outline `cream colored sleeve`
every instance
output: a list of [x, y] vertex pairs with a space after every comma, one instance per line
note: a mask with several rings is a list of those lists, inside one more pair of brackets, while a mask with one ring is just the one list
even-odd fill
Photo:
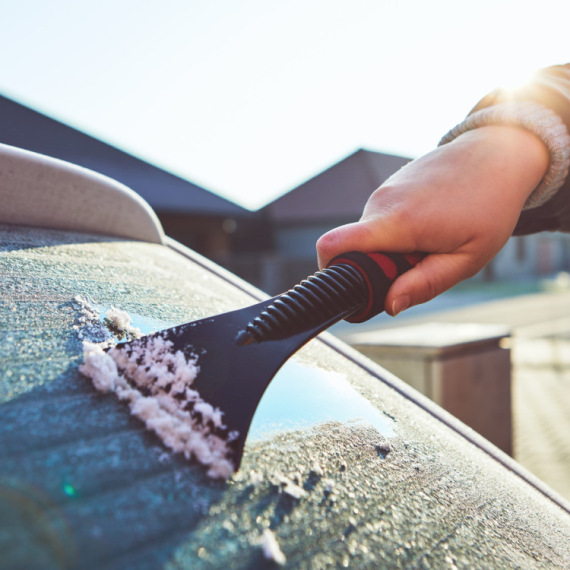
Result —
[[450, 142], [467, 131], [484, 126], [495, 125], [505, 125], [518, 126], [529, 130], [541, 139], [550, 150], [550, 165], [543, 179], [526, 201], [524, 209], [531, 209], [540, 206], [549, 200], [562, 186], [568, 174], [570, 163], [570, 137], [567, 127], [559, 116], [552, 110], [538, 103], [530, 102], [511, 102], [494, 105], [478, 111], [470, 115], [461, 123], [448, 132], [440, 141], [439, 146]]

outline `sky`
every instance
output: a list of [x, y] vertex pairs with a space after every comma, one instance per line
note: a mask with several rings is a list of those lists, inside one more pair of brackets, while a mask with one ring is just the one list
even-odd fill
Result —
[[476, 101], [496, 86], [521, 84], [536, 68], [570, 61], [569, 0], [516, 1], [512, 0], [459, 1], [455, 0], [288, 0], [284, 2], [261, 0], [99, 0], [95, 2], [60, 0], [1, 0], [0, 5], [0, 92], [253, 210], [257, 209], [360, 148], [415, 158], [435, 147], [440, 137], [463, 118]]

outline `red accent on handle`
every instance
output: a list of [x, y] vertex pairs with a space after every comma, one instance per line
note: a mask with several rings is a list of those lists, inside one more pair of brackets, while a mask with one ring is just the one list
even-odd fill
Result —
[[417, 253], [405, 254], [404, 253], [404, 258], [413, 266], [417, 265], [426, 255], [426, 254], [415, 252]]
[[345, 319], [350, 322], [364, 322], [384, 311], [384, 304], [389, 288], [398, 276], [412, 268], [424, 258], [426, 254], [418, 253], [403, 254], [387, 253], [374, 253], [350, 252], [337, 256], [328, 265], [343, 264], [350, 265], [359, 271], [366, 285], [368, 295], [366, 303], [360, 311]]
[[388, 278], [394, 281], [398, 275], [398, 270], [396, 264], [390, 258], [383, 254], [379, 253], [371, 253], [367, 255], [377, 263]]

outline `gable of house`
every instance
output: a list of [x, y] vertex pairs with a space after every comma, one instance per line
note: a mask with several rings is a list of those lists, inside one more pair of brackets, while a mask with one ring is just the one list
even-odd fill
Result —
[[339, 225], [357, 221], [360, 217], [366, 203], [372, 192], [395, 172], [411, 160], [408, 158], [360, 149], [334, 165], [274, 201], [263, 209], [273, 229], [275, 249], [279, 256], [291, 260], [307, 260], [311, 264], [303, 263], [303, 271], [315, 267], [315, 243], [322, 234]]
[[278, 225], [325, 224], [342, 220], [355, 221], [359, 218], [370, 194], [392, 174], [410, 161], [408, 158], [360, 149], [347, 157], [274, 201], [264, 208], [271, 221]]

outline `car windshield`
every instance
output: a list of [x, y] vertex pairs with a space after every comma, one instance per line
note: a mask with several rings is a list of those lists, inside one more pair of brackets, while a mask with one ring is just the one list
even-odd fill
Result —
[[284, 366], [267, 391], [255, 416], [240, 471], [227, 482], [210, 479], [201, 465], [172, 452], [112, 394], [100, 394], [78, 369], [82, 361], [82, 337], [86, 324], [76, 297], [86, 299], [99, 315], [112, 306], [127, 311], [146, 332], [249, 305], [256, 300], [227, 279], [208, 269], [208, 262], [193, 261], [165, 246], [69, 232], [5, 225], [0, 227], [0, 447], [0, 528], [0, 550], [8, 561], [19, 561], [25, 550], [29, 568], [218, 568], [253, 568], [269, 564], [264, 552], [276, 552], [266, 530], [270, 529], [292, 568], [460, 567], [479, 568], [502, 567], [563, 568], [570, 558], [570, 516], [517, 475], [358, 363], [323, 340], [312, 341]]

